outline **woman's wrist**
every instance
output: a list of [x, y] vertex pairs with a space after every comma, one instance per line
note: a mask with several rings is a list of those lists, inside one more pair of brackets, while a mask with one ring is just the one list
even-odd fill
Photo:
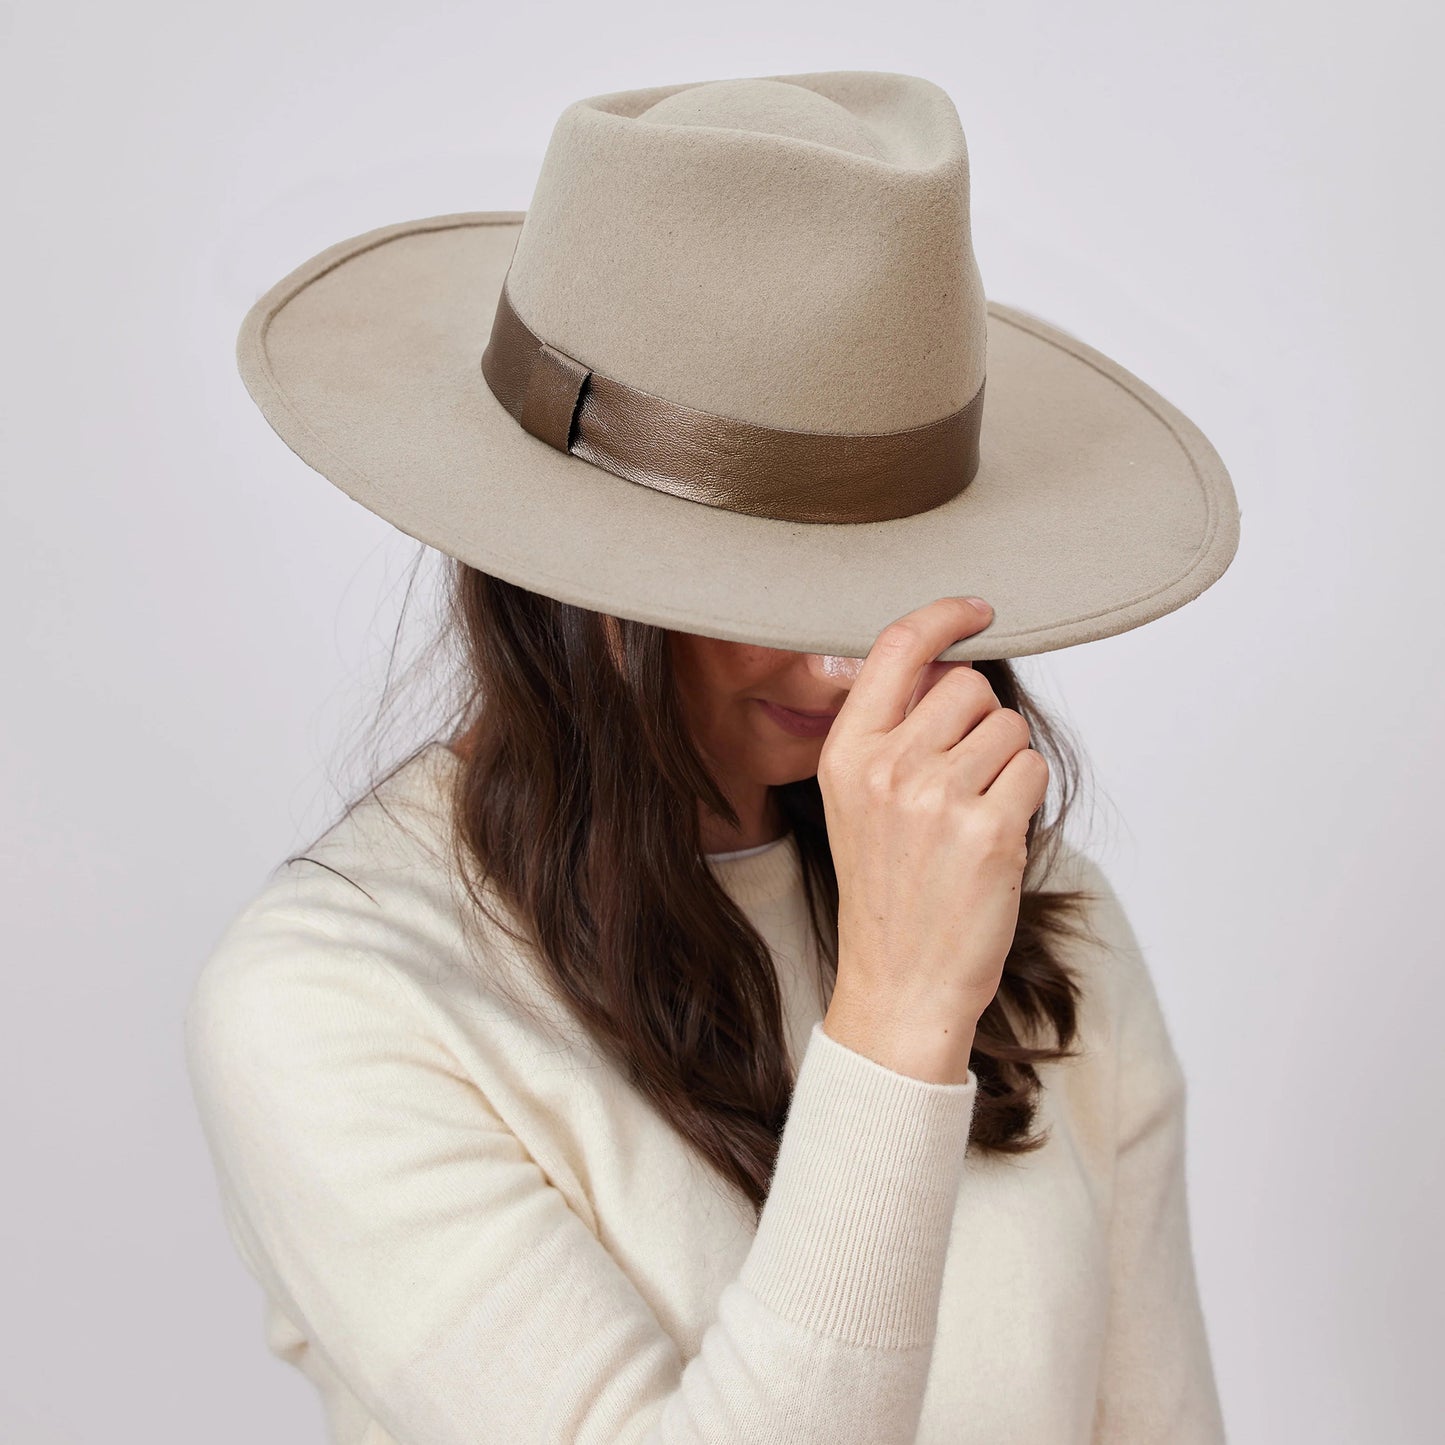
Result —
[[895, 1072], [932, 1083], [957, 1084], [966, 1083], [977, 1020], [943, 1020], [935, 1016], [927, 1020], [905, 1016], [881, 1000], [857, 997], [853, 992], [835, 990], [821, 1026], [831, 1039]]

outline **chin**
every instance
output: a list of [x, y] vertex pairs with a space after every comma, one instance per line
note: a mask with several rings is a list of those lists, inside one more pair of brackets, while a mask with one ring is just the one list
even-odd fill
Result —
[[760, 759], [756, 775], [767, 786], [779, 786], [799, 781], [817, 775], [823, 739], [814, 740], [798, 739], [790, 746], [778, 749], [765, 761]]

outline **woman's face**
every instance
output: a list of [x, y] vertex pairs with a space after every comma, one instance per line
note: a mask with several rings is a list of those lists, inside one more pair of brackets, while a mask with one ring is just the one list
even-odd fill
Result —
[[[670, 635], [677, 689], [692, 738], [725, 779], [771, 787], [815, 776], [828, 729], [863, 666], [863, 659], [786, 651], [673, 631]], [[932, 662], [921, 671], [905, 712], [949, 669], [973, 664]]]
[[682, 632], [670, 633], [679, 698], [693, 739], [724, 777], [773, 787], [815, 775], [826, 734], [862, 666], [862, 659], [802, 653], [720, 640]]

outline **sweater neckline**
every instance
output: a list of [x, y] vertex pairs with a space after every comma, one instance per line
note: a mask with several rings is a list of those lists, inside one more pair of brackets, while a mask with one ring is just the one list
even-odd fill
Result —
[[704, 856], [711, 862], [729, 862], [756, 855], [780, 846], [784, 840], [783, 836], [741, 849], [712, 851], [706, 852]]
[[801, 879], [801, 861], [794, 834], [790, 832], [757, 851], [745, 851], [742, 856], [710, 854], [702, 855], [721, 885], [739, 905], [771, 902], [788, 894]]

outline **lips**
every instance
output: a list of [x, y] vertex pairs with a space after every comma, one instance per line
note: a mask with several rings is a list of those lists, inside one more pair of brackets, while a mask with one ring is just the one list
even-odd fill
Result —
[[789, 708], [759, 698], [760, 705], [769, 718], [781, 729], [793, 736], [806, 737], [818, 737], [826, 735], [832, 723], [837, 716], [837, 712], [807, 712]]

